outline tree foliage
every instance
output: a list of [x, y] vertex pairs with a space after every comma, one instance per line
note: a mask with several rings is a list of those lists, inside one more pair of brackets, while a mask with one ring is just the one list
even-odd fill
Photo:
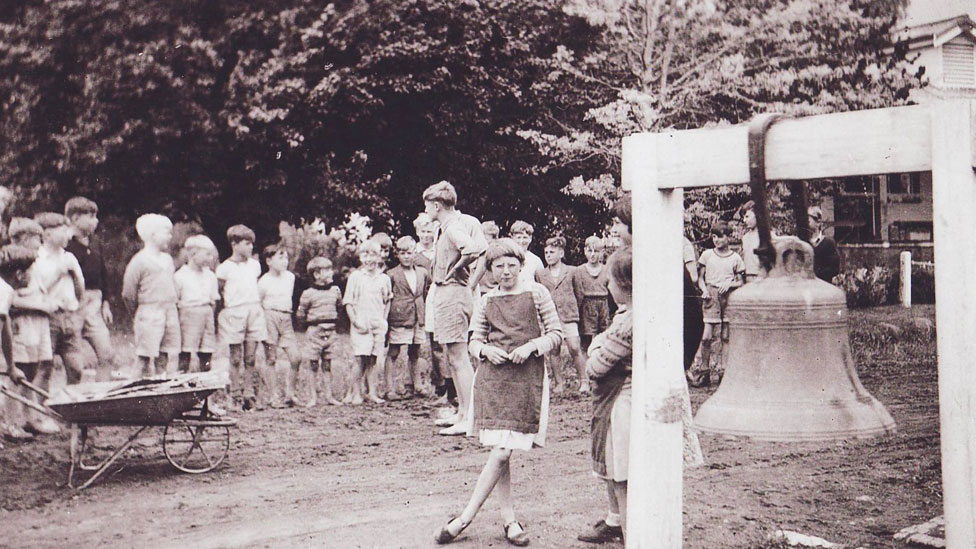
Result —
[[[575, 164], [581, 173], [568, 183], [568, 192], [610, 201], [619, 193], [620, 139], [630, 133], [715, 126], [744, 122], [759, 112], [782, 112], [793, 116], [890, 106], [906, 102], [909, 89], [917, 83], [906, 62], [903, 46], [887, 51], [890, 41], [889, 32], [905, 2], [901, 0], [758, 0], [746, 2], [731, 0], [570, 0], [565, 9], [601, 29], [599, 46], [582, 53], [564, 47], [548, 60], [551, 75], [544, 85], [551, 89], [578, 90], [591, 105], [582, 117], [565, 118], [519, 132], [559, 165]], [[686, 209], [700, 228], [743, 201], [745, 188], [728, 187], [687, 193]]]

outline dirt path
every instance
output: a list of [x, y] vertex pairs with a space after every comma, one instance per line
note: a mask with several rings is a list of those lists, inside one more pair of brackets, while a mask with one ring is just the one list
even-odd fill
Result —
[[[158, 446], [126, 457], [124, 468], [76, 496], [57, 484], [65, 482], [67, 441], [63, 436], [0, 450], [0, 520], [4, 534], [2, 547], [294, 547], [369, 548], [431, 547], [433, 530], [465, 502], [487, 454], [470, 439], [436, 437], [429, 418], [432, 410], [417, 400], [383, 406], [272, 410], [241, 415], [227, 463], [215, 472], [198, 476], [178, 474], [163, 460]], [[757, 547], [776, 528], [792, 529], [856, 547], [891, 547], [891, 536], [900, 528], [941, 514], [935, 358], [905, 363], [856, 352], [862, 358], [861, 377], [868, 389], [887, 406], [899, 425], [899, 434], [878, 439], [827, 444], [774, 444], [702, 436], [708, 466], [687, 472], [685, 488], [685, 546], [694, 548]], [[593, 547], [576, 541], [576, 533], [605, 513], [605, 491], [589, 473], [588, 401], [561, 397], [553, 404], [548, 448], [515, 456], [513, 473], [518, 511], [536, 547], [567, 548]], [[506, 547], [496, 505], [491, 499], [456, 547]], [[698, 390], [692, 396], [697, 407], [709, 394]], [[103, 440], [118, 439], [122, 432], [105, 432]]]

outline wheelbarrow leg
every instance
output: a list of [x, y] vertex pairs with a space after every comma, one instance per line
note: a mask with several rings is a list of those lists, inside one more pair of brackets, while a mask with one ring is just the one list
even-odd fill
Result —
[[91, 477], [83, 484], [76, 489], [79, 491], [85, 489], [90, 485], [109, 468], [120, 455], [132, 445], [142, 432], [146, 430], [150, 426], [142, 426], [135, 433], [128, 438], [126, 442], [116, 449], [113, 454], [100, 463]]
[[78, 459], [79, 431], [81, 429], [86, 429], [83, 427], [80, 428], [76, 425], [72, 425], [70, 429], [70, 441], [69, 445], [70, 463], [67, 483], [68, 487], [73, 488], [73, 474]]

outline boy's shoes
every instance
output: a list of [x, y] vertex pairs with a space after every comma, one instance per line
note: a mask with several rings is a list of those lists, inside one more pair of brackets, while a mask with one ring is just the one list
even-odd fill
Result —
[[466, 435], [468, 430], [468, 422], [461, 422], [454, 425], [438, 431], [438, 434], [444, 436], [459, 436]]
[[593, 526], [592, 530], [579, 534], [577, 538], [578, 540], [589, 543], [598, 543], [600, 544], [616, 540], [623, 540], [623, 532], [621, 526], [610, 526], [606, 524], [605, 520], [601, 520]]
[[251, 411], [256, 410], [258, 406], [257, 403], [257, 399], [254, 397], [244, 397], [242, 404], [242, 411]]

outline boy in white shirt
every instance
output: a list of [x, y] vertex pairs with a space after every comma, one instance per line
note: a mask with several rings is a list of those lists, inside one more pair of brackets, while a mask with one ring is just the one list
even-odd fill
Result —
[[296, 405], [294, 389], [301, 363], [301, 355], [298, 350], [292, 319], [293, 300], [296, 276], [288, 270], [289, 259], [288, 250], [279, 244], [273, 244], [264, 248], [262, 255], [269, 269], [258, 281], [258, 290], [267, 325], [267, 338], [264, 342], [266, 364], [274, 373], [277, 362], [277, 349], [283, 349], [291, 365], [286, 376], [284, 407], [292, 407]]
[[215, 272], [221, 292], [223, 307], [218, 316], [218, 332], [220, 340], [229, 345], [231, 390], [235, 403], [245, 411], [257, 409], [258, 405], [257, 393], [258, 377], [255, 366], [257, 345], [267, 339], [267, 328], [258, 290], [257, 281], [261, 273], [260, 263], [252, 257], [255, 233], [245, 225], [234, 225], [227, 230], [227, 237], [232, 249], [232, 256], [220, 264]]
[[179, 355], [179, 372], [189, 372], [191, 353], [196, 353], [199, 361], [199, 370], [205, 372], [210, 371], [212, 354], [216, 351], [215, 307], [220, 298], [217, 279], [211, 268], [218, 253], [214, 244], [206, 235], [193, 235], [184, 242], [184, 251], [187, 261], [174, 275], [178, 301], [179, 320], [181, 332], [181, 351]]
[[78, 313], [84, 292], [84, 279], [78, 259], [65, 249], [72, 235], [68, 219], [64, 215], [53, 212], [44, 212], [35, 216], [35, 220], [43, 229], [42, 244], [37, 253], [37, 257], [31, 270], [33, 279], [42, 292], [54, 302], [55, 309], [50, 316], [51, 342], [53, 354], [61, 356], [67, 375], [68, 383], [80, 383], [85, 366], [85, 354], [81, 332], [83, 318]]
[[523, 283], [536, 282], [540, 282], [540, 274], [545, 268], [545, 266], [540, 258], [529, 250], [529, 246], [533, 240], [534, 228], [530, 224], [524, 221], [516, 220], [510, 227], [510, 237], [522, 248], [525, 258], [522, 269], [519, 274], [519, 278]]
[[360, 245], [359, 254], [362, 267], [351, 274], [347, 282], [343, 303], [351, 323], [350, 338], [352, 349], [357, 361], [355, 375], [350, 385], [350, 392], [346, 399], [347, 403], [356, 405], [363, 402], [362, 388], [364, 374], [368, 385], [368, 398], [377, 404], [385, 402], [379, 395], [379, 379], [384, 365], [377, 362], [378, 357], [383, 356], [392, 294], [392, 286], [389, 276], [382, 271], [381, 247], [374, 241], [366, 241]]
[[172, 257], [168, 252], [172, 236], [172, 223], [167, 217], [156, 214], [145, 214], [136, 220], [137, 233], [144, 243], [144, 248], [134, 255], [127, 266], [123, 278], [122, 297], [129, 310], [134, 312], [133, 324], [137, 355], [142, 373], [149, 376], [165, 373], [168, 365], [168, 355], [178, 353], [181, 346], [179, 316], [177, 308], [177, 295], [174, 277], [175, 269]]

